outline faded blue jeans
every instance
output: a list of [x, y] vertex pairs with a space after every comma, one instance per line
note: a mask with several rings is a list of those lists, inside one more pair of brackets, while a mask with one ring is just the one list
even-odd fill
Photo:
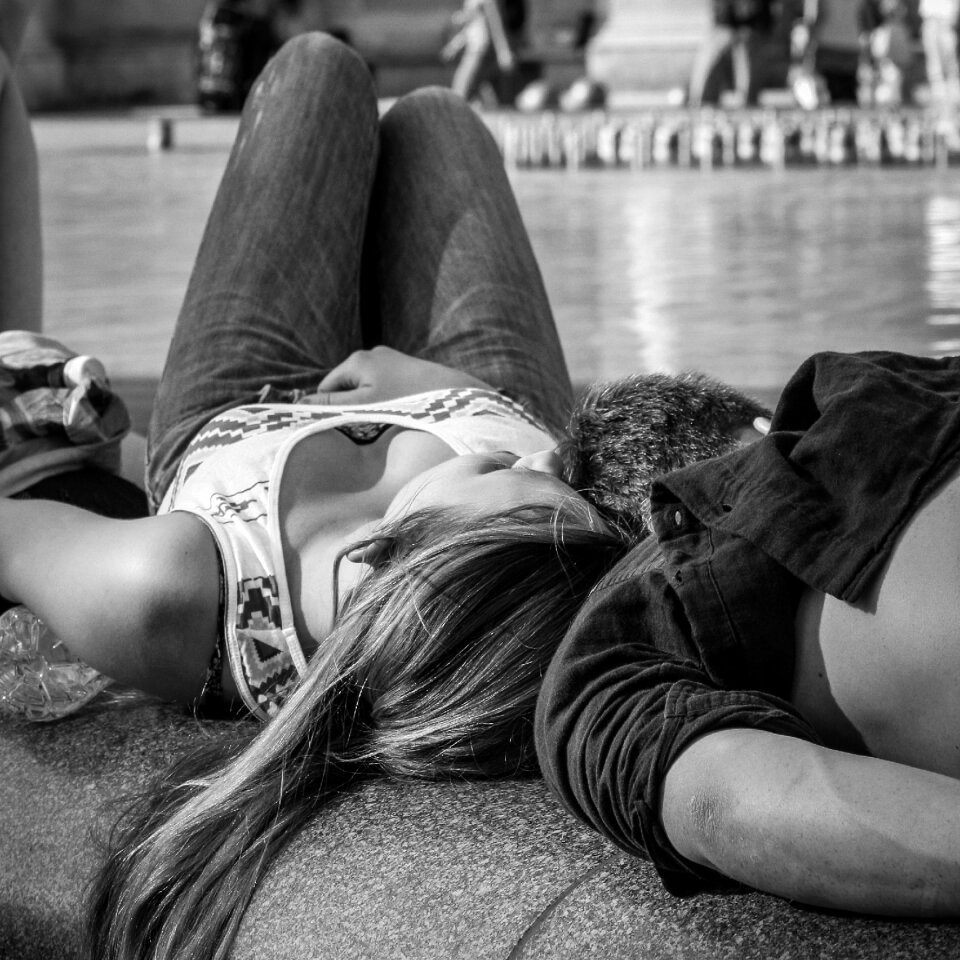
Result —
[[482, 122], [460, 98], [443, 89], [427, 89], [400, 99], [380, 121], [370, 74], [356, 53], [324, 34], [307, 34], [290, 41], [267, 66], [250, 95], [204, 235], [168, 354], [149, 430], [147, 482], [152, 501], [158, 503], [192, 437], [214, 415], [237, 404], [255, 402], [266, 383], [279, 390], [314, 389], [324, 374], [356, 350], [382, 344], [472, 373], [523, 403], [555, 433], [563, 429], [571, 402], [571, 386], [542, 279], [496, 146]]

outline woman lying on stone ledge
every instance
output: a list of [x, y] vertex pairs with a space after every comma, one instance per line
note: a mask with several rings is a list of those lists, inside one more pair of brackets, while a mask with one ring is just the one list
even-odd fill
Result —
[[[643, 521], [629, 514], [646, 490], [632, 450], [619, 447], [631, 423], [669, 440], [663, 465], [675, 465], [733, 446], [735, 429], [761, 411], [718, 387], [710, 418], [665, 416], [659, 396], [648, 411], [633, 386], [679, 391], [691, 414], [703, 407], [702, 383], [652, 380], [629, 385], [627, 414], [617, 412], [615, 391], [586, 404], [574, 431], [569, 479], [597, 502], [593, 507], [562, 480], [553, 446], [566, 418], [570, 389], [540, 278], [493, 143], [472, 113], [450, 95], [434, 91], [404, 98], [379, 122], [367, 69], [351, 52], [325, 37], [307, 36], [291, 42], [271, 64], [250, 97], [207, 229], [170, 351], [151, 428], [147, 482], [158, 516], [115, 522], [58, 504], [0, 502], [0, 591], [40, 612], [70, 649], [129, 684], [206, 708], [236, 702], [270, 721], [254, 738], [249, 724], [174, 768], [120, 821], [90, 900], [88, 953], [97, 959], [226, 956], [248, 901], [273, 856], [330, 797], [366, 776], [507, 776], [535, 769], [531, 716], [541, 677], [576, 610]], [[593, 449], [594, 426], [613, 439], [611, 456]], [[697, 424], [688, 447], [676, 430], [681, 421]]]
[[[571, 389], [543, 284], [494, 142], [473, 112], [449, 91], [426, 91], [402, 99], [380, 121], [368, 69], [354, 53], [326, 36], [307, 35], [290, 42], [268, 66], [249, 98], [201, 246], [169, 352], [150, 428], [145, 484], [156, 515], [118, 521], [51, 500], [0, 500], [0, 593], [40, 615], [70, 652], [120, 682], [207, 711], [230, 709], [271, 720], [258, 736], [250, 723], [169, 773], [119, 824], [91, 900], [89, 953], [93, 958], [225, 956], [247, 903], [273, 856], [326, 799], [364, 775], [439, 777], [506, 776], [536, 769], [531, 722], [540, 679], [560, 637], [593, 584], [625, 550], [627, 541], [561, 479], [555, 446], [570, 409]], [[30, 4], [0, 0], [0, 326], [39, 326], [41, 289], [36, 153], [12, 69]]]
[[[557, 642], [588, 590], [626, 545], [561, 478], [556, 446], [573, 394], [542, 281], [494, 142], [471, 109], [446, 90], [425, 91], [400, 100], [381, 121], [368, 69], [353, 51], [318, 33], [292, 40], [271, 63], [252, 92], [208, 223], [172, 341], [150, 427], [146, 485], [156, 516], [114, 521], [59, 502], [0, 500], [0, 593], [38, 613], [73, 654], [122, 683], [206, 710], [232, 707], [273, 721], [247, 753], [252, 724], [237, 724], [237, 742], [219, 743], [156, 789], [117, 833], [91, 912], [91, 956], [206, 956], [225, 948], [269, 859], [325, 798], [367, 771], [416, 776], [501, 776], [535, 768], [530, 722], [540, 677]], [[6, 31], [0, 67], [0, 249], [15, 254], [0, 261], [0, 323], [7, 327], [39, 324], [39, 227], [36, 194], [35, 152], [12, 69], [28, 5], [0, 0]]]
[[[528, 610], [522, 571], [505, 555], [469, 582], [452, 557], [444, 571], [406, 578], [443, 534], [482, 554], [476, 517], [502, 515], [486, 549], [499, 556], [501, 542], [552, 575], [556, 593], [540, 616], [556, 618], [554, 634], [623, 543], [561, 478], [555, 445], [568, 416], [572, 392], [541, 278], [494, 143], [472, 111], [445, 90], [426, 91], [401, 100], [380, 123], [369, 73], [351, 50], [318, 33], [294, 40], [264, 73], [247, 107], [204, 236], [166, 361], [150, 426], [145, 484], [155, 515], [119, 523], [49, 502], [0, 500], [0, 593], [35, 610], [71, 651], [116, 680], [163, 697], [207, 707], [236, 704], [264, 719], [274, 714], [298, 683], [362, 574], [372, 566], [394, 569], [394, 580], [369, 593], [366, 617], [385, 602], [384, 622], [402, 638], [405, 618], [421, 616], [398, 600], [405, 579], [415, 593], [438, 576], [477, 607], [476, 631]], [[17, 326], [20, 315], [37, 321], [39, 271], [10, 268], [3, 278], [2, 326]], [[2, 78], [2, 143], [29, 142], [29, 124], [7, 63]], [[13, 250], [20, 235], [39, 235], [35, 202], [5, 221], [0, 249]], [[27, 162], [5, 167], [0, 192], [10, 201], [36, 190]], [[451, 513], [450, 524], [428, 523], [416, 517], [436, 511]], [[19, 5], [0, 0], [5, 13]]]

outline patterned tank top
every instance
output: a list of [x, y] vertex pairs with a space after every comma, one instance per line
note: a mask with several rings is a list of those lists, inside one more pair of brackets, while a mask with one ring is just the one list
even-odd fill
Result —
[[522, 456], [555, 444], [547, 429], [517, 403], [492, 390], [457, 387], [364, 406], [317, 406], [300, 403], [263, 403], [235, 407], [211, 419], [192, 441], [157, 512], [185, 511], [200, 517], [212, 532], [218, 546], [224, 578], [223, 640], [229, 665], [245, 705], [262, 720], [275, 715], [306, 669], [306, 660], [295, 627], [282, 551], [278, 502], [280, 482], [289, 453], [306, 436], [336, 428], [358, 443], [371, 443], [392, 426], [428, 432], [447, 443], [456, 455], [507, 450]]

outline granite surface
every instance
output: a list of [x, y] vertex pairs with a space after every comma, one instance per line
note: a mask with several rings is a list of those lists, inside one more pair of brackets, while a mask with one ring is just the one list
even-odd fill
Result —
[[[647, 864], [631, 860], [565, 816], [540, 780], [499, 783], [371, 783], [330, 806], [277, 860], [252, 902], [233, 954], [235, 960], [364, 960], [463, 958], [467, 960], [570, 960], [595, 957], [607, 960], [733, 960], [879, 958], [938, 960], [960, 956], [960, 925], [890, 922], [801, 909], [772, 897], [753, 893], [677, 900], [664, 892]], [[91, 833], [108, 827], [112, 800], [147, 781], [152, 772], [218, 731], [169, 706], [145, 702], [85, 712], [55, 725], [27, 727], [0, 721], [0, 959], [71, 958], [77, 956], [81, 896], [97, 856]]]

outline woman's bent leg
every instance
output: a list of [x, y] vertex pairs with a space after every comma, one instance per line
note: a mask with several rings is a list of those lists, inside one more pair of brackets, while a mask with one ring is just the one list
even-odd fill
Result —
[[359, 275], [365, 223], [377, 156], [377, 108], [369, 72], [355, 52], [324, 34], [307, 34], [290, 41], [267, 66], [248, 97], [234, 146], [208, 222], [168, 354], [150, 429], [148, 483], [155, 499], [165, 490], [189, 441], [210, 417], [240, 402], [254, 400], [267, 382], [282, 390], [315, 387], [322, 375], [361, 345], [358, 299]]
[[0, 23], [0, 158], [0, 330], [15, 329], [39, 330], [41, 326], [43, 272], [37, 155], [28, 114], [14, 76], [14, 68], [29, 10], [27, 4], [11, 4], [7, 19]]
[[456, 95], [440, 88], [421, 91], [399, 100], [381, 122], [380, 159], [370, 213], [363, 285], [365, 322], [372, 316], [378, 324], [368, 335], [368, 345], [377, 342], [469, 372], [518, 399], [556, 431], [564, 427], [573, 393], [542, 278], [495, 142], [474, 112]]

